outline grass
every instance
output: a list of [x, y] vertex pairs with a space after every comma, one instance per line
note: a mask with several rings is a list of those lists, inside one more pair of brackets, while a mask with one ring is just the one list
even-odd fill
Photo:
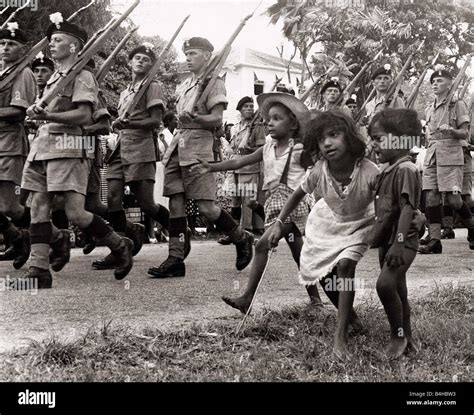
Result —
[[470, 363], [472, 359], [471, 336], [473, 311], [471, 289], [450, 287], [440, 289], [412, 303], [414, 333], [422, 349], [415, 355], [407, 355], [394, 362], [388, 361], [382, 352], [388, 338], [388, 323], [378, 300], [373, 298], [358, 306], [357, 310], [365, 326], [363, 333], [350, 336], [349, 345], [353, 355], [350, 361], [340, 361], [331, 356], [332, 340], [336, 322], [336, 313], [331, 309], [319, 314], [304, 306], [286, 308], [280, 311], [267, 310], [247, 321], [245, 328], [238, 338], [233, 333], [238, 321], [218, 322], [167, 333], [151, 328], [136, 333], [126, 327], [105, 325], [99, 330], [91, 331], [75, 341], [67, 342], [52, 338], [47, 341], [32, 344], [26, 349], [2, 355], [0, 366], [0, 381], [115, 381], [119, 382], [138, 381], [316, 381], [367, 381], [371, 382], [390, 381], [435, 381], [472, 381]]

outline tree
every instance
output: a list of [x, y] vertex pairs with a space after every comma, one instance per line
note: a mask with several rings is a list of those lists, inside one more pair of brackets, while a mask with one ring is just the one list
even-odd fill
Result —
[[[37, 11], [33, 11], [27, 7], [19, 13], [15, 19], [21, 28], [27, 32], [30, 39], [29, 45], [32, 46], [44, 37], [46, 29], [50, 23], [49, 15], [56, 12], [61, 12], [65, 19], [80, 8], [88, 4], [91, 0], [48, 0], [45, 4], [41, 3]], [[139, 44], [147, 41], [154, 44], [156, 48], [155, 52], [157, 56], [166, 43], [160, 36], [148, 37], [141, 37], [135, 33], [124, 48], [117, 56], [115, 62], [107, 76], [102, 87], [108, 105], [117, 108], [120, 91], [125, 88], [130, 79], [130, 71], [128, 67], [128, 51]], [[110, 6], [110, 0], [103, 0], [95, 3], [76, 18], [74, 23], [84, 27], [90, 36], [106, 25], [116, 14]], [[174, 105], [174, 93], [177, 83], [177, 54], [172, 48], [162, 67], [163, 69], [156, 78], [163, 84], [165, 96], [172, 109]], [[100, 66], [106, 57], [110, 55], [116, 46], [129, 29], [120, 26], [106, 42], [104, 46], [95, 58], [96, 67]], [[13, 10], [8, 10], [2, 17], [6, 19]], [[49, 51], [45, 50], [46, 56]]]
[[[273, 23], [283, 19], [283, 33], [290, 40], [300, 45], [322, 45], [325, 53], [311, 55], [311, 63], [316, 74], [322, 73], [329, 67], [331, 58], [338, 58], [347, 63], [341, 65], [340, 70], [345, 71], [350, 68], [349, 76], [354, 74], [383, 47], [384, 55], [374, 66], [389, 62], [395, 69], [399, 69], [422, 39], [425, 39], [425, 45], [407, 74], [406, 80], [413, 81], [437, 52], [441, 52], [440, 61], [455, 69], [472, 49], [474, 13], [470, 8], [464, 5], [454, 5], [443, 2], [434, 3], [428, 0], [418, 0], [414, 2], [387, 0], [366, 0], [363, 8], [345, 8], [328, 6], [326, 1], [318, 0], [279, 0], [267, 10]], [[360, 98], [365, 99], [370, 83], [370, 72], [360, 82]]]

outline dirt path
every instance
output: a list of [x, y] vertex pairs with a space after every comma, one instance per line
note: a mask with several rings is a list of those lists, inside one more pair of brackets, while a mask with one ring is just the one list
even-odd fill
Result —
[[[214, 242], [193, 243], [193, 250], [187, 262], [187, 277], [178, 279], [164, 280], [148, 279], [146, 272], [150, 265], [158, 265], [167, 255], [167, 245], [147, 245], [137, 257], [135, 266], [127, 281], [115, 281], [111, 272], [91, 270], [90, 263], [107, 252], [105, 248], [98, 249], [91, 255], [85, 258], [80, 250], [74, 250], [71, 263], [60, 273], [55, 276], [53, 290], [40, 290], [35, 296], [28, 292], [12, 291], [0, 291], [0, 353], [27, 345], [32, 340], [40, 340], [53, 336], [63, 339], [72, 339], [85, 333], [92, 327], [98, 327], [108, 323], [130, 326], [137, 330], [151, 325], [166, 330], [176, 330], [195, 323], [203, 323], [217, 319], [232, 319], [237, 324], [242, 315], [225, 305], [219, 298], [224, 294], [235, 294], [243, 289], [247, 280], [248, 270], [239, 273], [234, 269], [235, 251], [232, 246], [224, 247]], [[460, 284], [474, 286], [474, 251], [468, 251], [465, 231], [457, 229], [457, 240], [445, 241], [443, 255], [417, 256], [408, 277], [409, 297], [415, 298], [446, 284]], [[297, 270], [288, 248], [282, 244], [274, 255], [255, 307], [256, 312], [264, 307], [275, 308], [307, 301], [304, 288], [297, 283]], [[371, 250], [358, 266], [357, 276], [363, 283], [363, 288], [356, 294], [356, 303], [372, 296], [377, 301], [374, 287], [378, 271], [377, 250]], [[0, 263], [1, 278], [20, 276], [23, 272], [15, 271], [9, 263]]]

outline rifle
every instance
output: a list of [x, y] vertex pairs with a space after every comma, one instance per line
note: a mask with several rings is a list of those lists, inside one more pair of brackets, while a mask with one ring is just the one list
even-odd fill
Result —
[[375, 88], [373, 88], [369, 95], [359, 110], [359, 111], [354, 119], [355, 123], [358, 123], [362, 117], [363, 114], [365, 110], [365, 108], [369, 101], [372, 100], [376, 93], [376, 92]]
[[23, 6], [15, 10], [3, 23], [0, 27], [0, 30], [5, 29], [8, 23], [14, 19], [18, 13], [19, 12], [24, 9], [30, 4], [31, 0], [28, 0]]
[[189, 19], [190, 15], [188, 15], [181, 23], [178, 28], [168, 42], [161, 52], [159, 56], [156, 60], [148, 73], [145, 78], [141, 81], [137, 91], [134, 96], [133, 100], [128, 104], [123, 114], [123, 115], [119, 118], [123, 120], [128, 118], [133, 111], [140, 100], [153, 80], [155, 76], [158, 72], [168, 53], [174, 41], [182, 29], [187, 20]]
[[410, 54], [407, 60], [395, 79], [391, 84], [388, 89], [385, 97], [385, 101], [384, 106], [387, 107], [393, 107], [401, 85], [405, 72], [408, 70], [415, 55], [422, 47], [425, 41], [423, 39], [415, 51]]
[[458, 95], [459, 99], [463, 99], [466, 93], [470, 83], [472, 80], [472, 78], [468, 77], [467, 77], [466, 81], [465, 81], [463, 86], [461, 90]]
[[217, 81], [220, 72], [231, 50], [231, 46], [234, 41], [249, 19], [252, 17], [256, 10], [244, 18], [236, 29], [232, 34], [222, 49], [209, 63], [201, 77], [198, 79], [196, 91], [194, 96], [186, 110], [189, 113], [197, 113], [199, 107], [207, 98], [210, 92], [214, 87]]
[[0, 15], [3, 15], [10, 7], [11, 6], [7, 6], [2, 10], [0, 11]]
[[102, 46], [111, 34], [132, 12], [136, 8], [140, 2], [140, 0], [135, 0], [133, 4], [117, 19], [113, 19], [114, 23], [106, 26], [109, 28], [101, 34], [94, 43], [90, 45], [86, 51], [82, 55], [78, 56], [76, 60], [66, 73], [39, 101], [36, 105], [36, 108], [46, 108], [53, 99], [71, 82], [75, 79], [75, 78]]
[[[0, 77], [0, 90], [2, 90], [14, 80], [20, 71], [21, 72], [32, 61], [41, 50], [45, 48], [48, 43], [47, 37], [45, 37], [31, 48], [25, 57], [20, 61], [16, 64], [6, 70]], [[71, 22], [79, 14], [83, 11], [90, 7], [97, 0], [93, 0], [88, 4], [81, 8], [71, 15], [66, 21]]]
[[113, 61], [117, 55], [120, 51], [125, 45], [134, 33], [138, 30], [138, 26], [130, 30], [125, 36], [119, 43], [110, 55], [104, 62], [97, 72], [96, 77], [97, 81], [99, 85], [104, 81], [105, 77], [112, 66], [113, 65]]
[[345, 96], [350, 96], [352, 93], [357, 83], [373, 62], [374, 62], [379, 58], [383, 51], [383, 49], [382, 48], [375, 56], [375, 57], [366, 63], [357, 74], [346, 87], [342, 93], [340, 95], [335, 103], [336, 106], [340, 106]]
[[423, 82], [428, 70], [434, 66], [439, 57], [440, 53], [437, 53], [437, 54], [432, 61], [430, 65], [425, 68], [419, 78], [415, 87], [408, 98], [407, 97], [406, 106], [408, 109], [413, 108], [414, 105], [420, 88]]
[[472, 54], [469, 54], [466, 59], [465, 63], [459, 72], [450, 88], [446, 98], [446, 103], [441, 117], [440, 118], [435, 130], [439, 130], [439, 129], [454, 98], [455, 93], [457, 90], [463, 78], [466, 71], [469, 66], [472, 56]]
[[315, 79], [314, 81], [302, 95], [299, 99], [304, 103], [311, 93], [314, 88], [319, 84], [324, 77], [334, 69], [335, 69], [337, 65], [333, 64], [326, 72]]
[[[238, 148], [244, 148], [246, 147], [248, 142], [252, 136], [256, 128], [261, 117], [261, 112], [259, 108], [255, 113], [251, 121], [250, 121], [248, 133], [246, 135], [239, 144]], [[275, 91], [279, 83], [280, 81], [281, 83], [282, 78], [280, 78], [276, 77], [275, 81], [270, 91], [271, 92]]]

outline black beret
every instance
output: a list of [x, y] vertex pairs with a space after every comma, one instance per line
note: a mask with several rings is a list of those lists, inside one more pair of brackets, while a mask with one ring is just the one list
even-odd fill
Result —
[[374, 80], [377, 76], [381, 75], [385, 75], [392, 76], [391, 67], [391, 65], [390, 64], [386, 64], [376, 69], [374, 73], [372, 75], [371, 79]]
[[29, 41], [28, 40], [26, 33], [22, 30], [18, 28], [19, 29], [9, 29], [7, 25], [7, 28], [5, 29], [0, 30], [0, 39], [7, 39], [16, 41], [25, 44]]
[[135, 55], [138, 54], [143, 54], [149, 56], [152, 61], [153, 61], [157, 58], [156, 57], [151, 47], [144, 45], [140, 45], [136, 47], [129, 53], [128, 57], [131, 61]]
[[453, 75], [448, 71], [444, 69], [440, 69], [442, 70], [437, 70], [433, 72], [433, 73], [430, 77], [430, 83], [433, 83], [435, 77], [441, 77], [446, 78], [451, 80], [453, 79]]
[[244, 96], [246, 97], [241, 98], [238, 103], [236, 109], [240, 111], [243, 106], [247, 103], [252, 103], [254, 102], [252, 98], [248, 96]]
[[214, 48], [212, 44], [206, 39], [201, 37], [194, 37], [185, 41], [182, 48], [183, 52], [185, 52], [190, 49], [202, 49], [211, 52], [213, 52]]
[[353, 104], [357, 105], [357, 104], [356, 100], [351, 97], [352, 98], [347, 99], [346, 103], [344, 104], [349, 105]]
[[67, 21], [64, 21], [60, 23], [53, 23], [47, 28], [46, 35], [49, 41], [54, 33], [61, 33], [69, 35], [74, 37], [78, 39], [83, 42], [84, 45], [87, 42], [88, 38], [87, 32], [82, 29], [78, 26]]
[[325, 90], [328, 88], [333, 87], [339, 89], [340, 92], [342, 92], [343, 88], [338, 78], [331, 78], [330, 80], [325, 83], [321, 89], [321, 95], [324, 94]]
[[45, 56], [40, 56], [42, 57], [36, 57], [32, 62], [31, 66], [33, 70], [38, 67], [46, 67], [52, 70], [53, 71], [55, 70], [55, 66], [53, 61], [49, 58]]

